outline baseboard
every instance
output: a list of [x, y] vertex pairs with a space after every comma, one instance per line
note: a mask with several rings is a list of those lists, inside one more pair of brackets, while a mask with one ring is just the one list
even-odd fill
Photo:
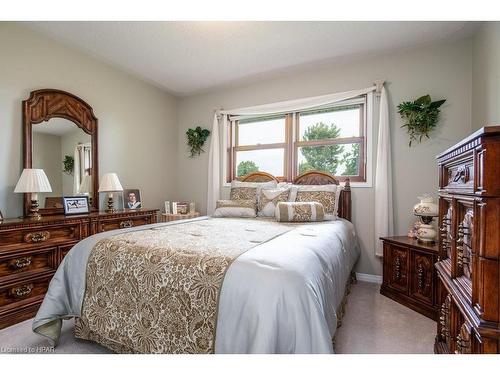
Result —
[[356, 273], [356, 276], [357, 280], [367, 282], [379, 284], [382, 284], [382, 276], [370, 274], [360, 273]]

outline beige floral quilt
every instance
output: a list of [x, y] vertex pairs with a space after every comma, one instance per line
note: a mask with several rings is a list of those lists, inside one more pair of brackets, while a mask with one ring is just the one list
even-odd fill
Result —
[[271, 221], [253, 221], [234, 219], [210, 219], [120, 234], [100, 240], [92, 249], [87, 266], [86, 287], [81, 317], [77, 320], [75, 332], [76, 337], [93, 340], [118, 352], [137, 353], [214, 353], [214, 348], [219, 296], [226, 271], [233, 261], [243, 253], [292, 229], [292, 227]]

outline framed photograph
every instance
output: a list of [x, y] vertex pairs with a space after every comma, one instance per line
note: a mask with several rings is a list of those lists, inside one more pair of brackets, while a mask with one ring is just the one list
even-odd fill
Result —
[[89, 204], [87, 196], [70, 196], [68, 197], [63, 197], [64, 215], [80, 214], [84, 214], [89, 213]]
[[170, 201], [166, 201], [164, 202], [165, 208], [165, 212], [166, 214], [170, 214], [171, 213], [170, 208]]
[[177, 213], [180, 214], [187, 214], [189, 209], [189, 204], [186, 202], [176, 202], [177, 204]]
[[[113, 203], [114, 209], [118, 211], [122, 211], [124, 208], [124, 200], [122, 192], [114, 192], [113, 195]], [[106, 210], [108, 206], [108, 193], [104, 192], [100, 192], [99, 195], [99, 209], [102, 211]]]
[[124, 189], [123, 194], [125, 202], [125, 208], [128, 209], [140, 209], [143, 207], [141, 199], [141, 194], [139, 189]]

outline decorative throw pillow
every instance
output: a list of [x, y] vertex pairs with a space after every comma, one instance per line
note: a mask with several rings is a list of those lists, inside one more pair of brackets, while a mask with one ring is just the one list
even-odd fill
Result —
[[290, 192], [290, 187], [286, 187], [288, 188], [261, 189], [260, 194], [258, 200], [258, 216], [273, 217], [275, 213], [276, 206], [278, 202], [284, 202], [288, 201], [289, 196]]
[[231, 183], [230, 200], [254, 200], [255, 204], [257, 204], [258, 197], [262, 188], [275, 188], [277, 185], [276, 181], [262, 182], [264, 183], [254, 182], [243, 182], [234, 180]]
[[298, 185], [295, 200], [297, 202], [317, 202], [323, 204], [325, 215], [325, 220], [335, 220], [337, 216], [338, 195], [337, 197], [338, 186], [334, 184], [327, 185]]
[[256, 217], [255, 200], [218, 200], [216, 204], [216, 209], [214, 212], [213, 217]]
[[324, 208], [322, 204], [317, 202], [278, 202], [275, 212], [275, 216], [277, 221], [282, 222], [310, 222], [323, 221], [325, 214]]

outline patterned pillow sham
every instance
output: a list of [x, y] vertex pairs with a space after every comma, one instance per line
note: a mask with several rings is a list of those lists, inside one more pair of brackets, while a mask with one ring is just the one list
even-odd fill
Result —
[[216, 209], [214, 212], [213, 217], [256, 217], [256, 209], [254, 200], [250, 199], [251, 200], [218, 200], [216, 204]]
[[254, 182], [243, 182], [235, 180], [231, 182], [230, 200], [254, 200], [255, 204], [257, 204], [259, 194], [262, 188], [275, 188], [277, 185], [276, 181], [262, 182], [264, 183]]
[[324, 208], [322, 204], [317, 202], [278, 202], [276, 208], [275, 213], [275, 217], [278, 222], [316, 222], [324, 220], [325, 213]]
[[334, 184], [327, 185], [300, 185], [296, 186], [295, 202], [317, 202], [323, 205], [325, 213], [325, 220], [336, 220], [338, 209], [338, 201], [341, 189], [340, 187]]
[[290, 187], [286, 187], [288, 188], [261, 189], [258, 200], [258, 216], [269, 217], [273, 217], [275, 214], [276, 206], [278, 202], [287, 202], [289, 198], [290, 192]]

